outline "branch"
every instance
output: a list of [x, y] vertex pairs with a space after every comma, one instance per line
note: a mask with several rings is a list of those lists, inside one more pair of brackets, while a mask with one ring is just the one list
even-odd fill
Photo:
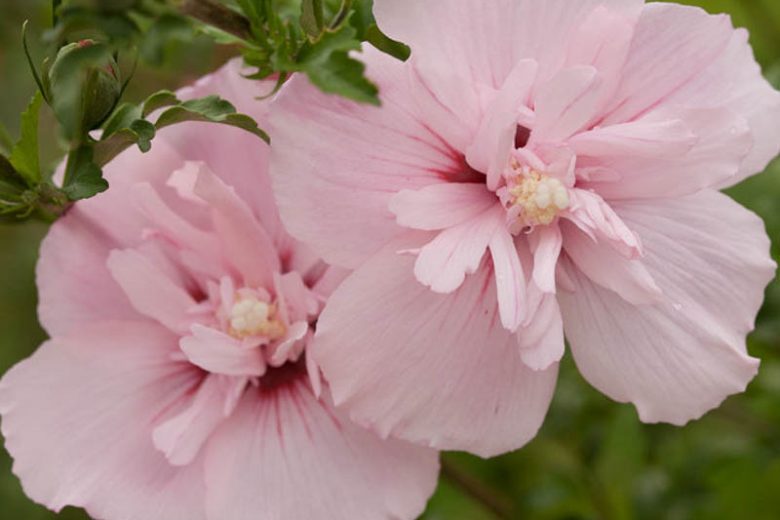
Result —
[[504, 520], [509, 520], [513, 518], [512, 511], [512, 505], [510, 501], [487, 486], [483, 483], [445, 459], [441, 461], [441, 472], [443, 477], [459, 488], [477, 502], [490, 511], [499, 519]]
[[225, 32], [244, 40], [250, 40], [252, 36], [251, 24], [249, 20], [239, 13], [223, 5], [215, 0], [174, 0], [174, 4], [182, 14], [189, 16], [206, 24], [217, 28]]

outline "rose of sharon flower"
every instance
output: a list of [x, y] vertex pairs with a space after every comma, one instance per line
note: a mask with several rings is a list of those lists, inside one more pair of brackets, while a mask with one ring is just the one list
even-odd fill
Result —
[[[435, 451], [396, 441], [386, 441], [355, 425], [333, 408], [327, 387], [306, 351], [311, 346], [314, 324], [327, 296], [343, 277], [341, 269], [331, 268], [285, 234], [274, 206], [267, 174], [267, 147], [252, 135], [233, 128], [188, 123], [162, 133], [149, 154], [127, 152], [107, 169], [112, 188], [105, 194], [78, 205], [52, 229], [43, 246], [38, 272], [41, 321], [53, 338], [34, 355], [10, 371], [0, 382], [0, 409], [7, 448], [15, 460], [14, 470], [31, 498], [57, 511], [67, 505], [84, 506], [93, 517], [109, 520], [414, 519], [421, 512], [436, 483], [438, 464]], [[247, 82], [232, 65], [187, 91], [185, 97], [219, 93], [263, 123], [266, 107], [253, 99], [274, 86]]]
[[742, 391], [756, 373], [759, 362], [747, 355], [745, 341], [774, 270], [761, 220], [716, 191], [763, 169], [780, 146], [780, 97], [761, 76], [743, 30], [734, 30], [727, 16], [712, 16], [697, 8], [629, 0], [375, 0], [377, 24], [391, 37], [411, 46], [412, 56], [405, 64], [367, 47], [363, 54], [369, 76], [381, 87], [381, 109], [321, 94], [301, 76], [290, 82], [272, 109], [272, 179], [283, 219], [291, 233], [332, 263], [357, 269], [333, 295], [318, 324], [317, 343], [311, 353], [329, 380], [336, 404], [347, 408], [353, 419], [379, 432], [444, 449], [464, 449], [487, 457], [522, 445], [537, 433], [551, 399], [566, 334], [579, 371], [597, 388], [617, 401], [634, 403], [643, 421], [683, 424], [718, 405], [728, 395]]

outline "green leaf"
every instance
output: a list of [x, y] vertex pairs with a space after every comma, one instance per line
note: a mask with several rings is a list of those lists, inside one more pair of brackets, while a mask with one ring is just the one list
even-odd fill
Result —
[[167, 90], [162, 90], [152, 95], [144, 102], [142, 112], [142, 117], [146, 118], [152, 113], [157, 110], [163, 108], [179, 104], [180, 102], [175, 93]]
[[411, 56], [411, 49], [406, 45], [390, 38], [381, 31], [376, 24], [369, 26], [366, 32], [366, 40], [377, 49], [402, 61], [406, 61]]
[[346, 52], [333, 53], [328, 60], [320, 66], [307, 68], [306, 73], [310, 80], [324, 92], [337, 94], [356, 101], [377, 106], [381, 104], [378, 97], [378, 88], [364, 76], [365, 68], [363, 63], [350, 57]]
[[108, 137], [95, 144], [94, 153], [94, 162], [100, 167], [104, 166], [123, 151], [136, 144], [142, 152], [146, 153], [152, 148], [152, 141], [156, 134], [155, 128], [153, 124], [143, 119], [136, 119], [129, 123], [129, 125], [119, 130], [114, 132]]
[[75, 201], [89, 198], [108, 189], [108, 182], [103, 178], [101, 169], [94, 161], [94, 151], [92, 145], [84, 145], [69, 154], [62, 190], [68, 197], [71, 201]]
[[13, 139], [5, 127], [0, 123], [0, 154], [4, 154], [9, 155], [14, 146]]
[[[182, 101], [172, 91], [164, 90], [152, 95], [139, 105], [127, 104], [120, 106], [104, 124], [102, 137], [94, 146], [94, 161], [97, 166], [102, 167], [123, 151], [136, 144], [144, 153], [151, 149], [152, 141], [158, 130], [181, 122], [190, 121], [217, 123], [237, 127], [252, 133], [269, 143], [268, 136], [251, 117], [238, 113], [232, 104], [216, 95], [194, 100]], [[164, 109], [154, 124], [146, 119], [153, 113]]]
[[258, 127], [257, 123], [249, 116], [237, 113], [235, 107], [227, 101], [217, 96], [209, 96], [204, 98], [186, 101], [163, 112], [155, 123], [155, 127], [159, 130], [177, 123], [188, 121], [195, 121], [217, 123], [237, 127], [252, 133], [268, 143], [270, 139], [266, 133]]
[[320, 39], [313, 43], [308, 44], [303, 47], [297, 57], [299, 65], [305, 70], [312, 69], [317, 66], [321, 66], [327, 63], [333, 53], [360, 50], [360, 43], [356, 38], [356, 30], [350, 26], [346, 25], [335, 31], [328, 31], [323, 34]]
[[10, 162], [6, 157], [0, 154], [0, 200], [5, 201], [18, 201], [19, 196], [24, 192], [27, 187], [19, 176]]
[[303, 0], [301, 8], [302, 10], [300, 20], [301, 26], [307, 34], [313, 40], [318, 38], [323, 31], [324, 27], [324, 12], [322, 0]]
[[43, 99], [41, 92], [37, 91], [21, 118], [21, 137], [12, 150], [9, 161], [30, 187], [34, 187], [40, 182], [41, 176], [39, 158], [39, 143], [38, 134], [39, 114]]

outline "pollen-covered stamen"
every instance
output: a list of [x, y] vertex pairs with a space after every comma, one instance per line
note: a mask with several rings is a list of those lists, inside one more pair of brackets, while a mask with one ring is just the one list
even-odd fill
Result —
[[533, 170], [520, 172], [508, 189], [510, 204], [520, 210], [518, 217], [523, 227], [550, 224], [562, 210], [568, 209], [570, 203], [569, 194], [565, 185], [559, 180]]
[[231, 309], [229, 317], [230, 334], [238, 338], [244, 338], [252, 336], [262, 336], [274, 341], [286, 335], [286, 325], [277, 318], [277, 310], [274, 304], [265, 302], [253, 297], [245, 297], [235, 302]]

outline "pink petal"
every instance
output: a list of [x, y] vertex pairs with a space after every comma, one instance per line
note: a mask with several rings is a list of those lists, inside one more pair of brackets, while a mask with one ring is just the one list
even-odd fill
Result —
[[239, 197], [233, 188], [227, 185], [204, 165], [201, 163], [194, 186], [194, 193], [209, 204], [212, 210], [212, 217], [216, 232], [224, 247], [224, 255], [243, 276], [245, 284], [251, 287], [269, 287], [273, 282], [273, 273], [280, 271], [279, 255], [271, 238], [261, 225], [244, 200]]
[[187, 466], [195, 460], [206, 442], [216, 429], [233, 411], [232, 407], [226, 409], [226, 404], [236, 385], [242, 390], [247, 384], [247, 379], [231, 378], [215, 375], [205, 377], [194, 395], [181, 411], [174, 416], [166, 419], [155, 428], [152, 435], [155, 447], [162, 452], [173, 466]]
[[[676, 118], [665, 120], [650, 120], [644, 119], [633, 122], [602, 127], [578, 134], [570, 139], [569, 144], [579, 156], [596, 158], [609, 157], [655, 158], [662, 157], [680, 157], [689, 151], [696, 143], [698, 138], [685, 121]], [[631, 176], [635, 173], [627, 168], [620, 177]]]
[[108, 258], [107, 265], [114, 279], [118, 283], [133, 306], [139, 313], [157, 321], [176, 333], [186, 333], [194, 319], [189, 312], [198, 304], [184, 288], [179, 285], [155, 264], [138, 251], [130, 249], [122, 251], [118, 250], [112, 251]]
[[514, 237], [504, 228], [498, 228], [491, 239], [489, 244], [495, 277], [498, 305], [502, 325], [509, 331], [515, 332], [527, 315], [526, 278], [517, 250]]
[[[413, 0], [375, 0], [374, 13], [380, 28], [389, 35], [410, 45], [413, 56], [428, 63], [439, 63], [453, 70], [453, 74], [468, 82], [482, 82], [496, 89], [500, 88], [516, 62], [524, 57], [540, 62], [544, 82], [565, 63], [570, 40], [574, 39], [577, 29], [593, 10], [604, 4], [611, 10], [629, 15], [641, 8], [642, 0], [581, 0], [574, 2], [567, 0], [455, 0], [448, 2], [424, 2]], [[604, 40], [608, 41], [612, 34], [603, 34]]]
[[557, 364], [542, 372], [533, 372], [521, 362], [514, 336], [502, 327], [499, 319], [495, 286], [491, 270], [486, 267], [469, 277], [457, 291], [448, 295], [436, 294], [419, 284], [411, 274], [412, 257], [396, 255], [399, 244], [390, 244], [351, 276], [332, 296], [319, 320], [316, 338], [309, 351], [329, 381], [336, 403], [344, 406], [354, 420], [380, 433], [441, 449], [466, 450], [484, 457], [519, 448], [535, 435], [543, 420], [551, 398], [557, 374]]
[[636, 259], [642, 257], [642, 247], [640, 239], [636, 235], [601, 197], [593, 192], [579, 188], [570, 191], [571, 205], [565, 217], [574, 224], [594, 241], [610, 247], [627, 259]]
[[[733, 31], [728, 17], [724, 15], [709, 15], [699, 8], [663, 3], [650, 3], [645, 6], [636, 28], [626, 64], [621, 72], [622, 80], [619, 90], [613, 97], [609, 116], [603, 121], [604, 125], [631, 121], [647, 111], [661, 104], [675, 92], [692, 82], [722, 55], [727, 47]], [[731, 81], [731, 78], [718, 78], [718, 82]]]
[[579, 270], [593, 282], [616, 293], [629, 303], [636, 305], [657, 303], [663, 300], [663, 293], [641, 259], [628, 259], [622, 256], [609, 246], [595, 242], [571, 224], [565, 223], [562, 226], [565, 251]]
[[567, 66], [591, 65], [601, 74], [604, 82], [602, 86], [601, 101], [605, 102], [613, 95], [621, 80], [620, 72], [625, 63], [634, 34], [635, 26], [643, 8], [643, 0], [606, 3], [597, 7], [577, 24], [568, 43]]
[[533, 280], [537, 287], [544, 292], [551, 293], [555, 293], [556, 268], [563, 243], [562, 233], [559, 226], [547, 226], [549, 227], [539, 228], [529, 236], [529, 240], [534, 257]]
[[188, 335], [182, 338], [179, 343], [188, 360], [195, 365], [211, 373], [233, 376], [260, 377], [266, 372], [266, 365], [260, 348], [256, 346], [250, 347], [244, 345], [239, 341], [226, 334], [211, 328], [196, 324], [192, 328], [192, 335]]
[[169, 360], [176, 343], [175, 337], [158, 325], [126, 322], [104, 322], [98, 325], [84, 325], [72, 336], [52, 340], [31, 357], [8, 372], [0, 382], [0, 410], [6, 447], [15, 460], [14, 471], [21, 479], [26, 493], [34, 500], [56, 511], [68, 505], [85, 507], [94, 518], [120, 518], [128, 520], [206, 520], [202, 460], [197, 460], [185, 468], [174, 468], [152, 445], [151, 423], [200, 379], [198, 371]]
[[36, 274], [39, 292], [39, 321], [51, 336], [66, 334], [92, 322], [116, 319], [138, 319], [138, 314], [125, 297], [121, 288], [114, 280], [106, 266], [106, 260], [110, 251], [117, 244], [95, 223], [83, 213], [80, 204], [52, 226], [42, 245]]
[[753, 327], [755, 316], [762, 303], [764, 289], [773, 276], [775, 267], [769, 256], [769, 243], [760, 220], [723, 195], [713, 192], [703, 192], [697, 195], [671, 201], [625, 202], [615, 209], [641, 236], [648, 252], [643, 262], [666, 296], [669, 304], [634, 307], [616, 295], [593, 284], [580, 274], [573, 273], [577, 287], [576, 293], [559, 293], [566, 332], [579, 369], [594, 386], [618, 401], [635, 403], [643, 421], [683, 424], [717, 406], [729, 395], [742, 391], [757, 372], [758, 361], [746, 354], [745, 336]]
[[540, 89], [535, 101], [536, 117], [535, 124], [530, 139], [530, 143], [553, 143], [564, 141], [585, 127], [596, 115], [600, 107], [602, 96], [602, 79], [597, 70], [590, 66], [579, 66], [562, 70]]
[[390, 201], [389, 209], [395, 214], [398, 224], [405, 227], [422, 230], [439, 230], [458, 225], [477, 217], [491, 207], [497, 204], [498, 200], [494, 193], [487, 190], [484, 185], [476, 183], [442, 183], [431, 185], [416, 191], [408, 190], [403, 190], [396, 194]]
[[138, 210], [151, 222], [152, 228], [173, 244], [184, 253], [189, 251], [197, 255], [198, 263], [213, 277], [217, 278], [224, 274], [225, 269], [220, 253], [220, 242], [216, 236], [196, 226], [175, 209], [171, 208], [158, 191], [149, 183], [139, 183], [128, 188], [129, 195], [134, 201]]
[[684, 87], [671, 95], [667, 100], [670, 105], [677, 104], [706, 108], [725, 106], [746, 120], [750, 128], [753, 141], [752, 149], [744, 160], [738, 174], [719, 186], [724, 187], [736, 184], [748, 176], [763, 170], [780, 150], [780, 126], [776, 124], [780, 116], [780, 95], [765, 79], [753, 55], [746, 30], [738, 29], [733, 32], [728, 46], [715, 62]]
[[[694, 145], [687, 150], [682, 149], [686, 141], [690, 143], [690, 137], [680, 140], [677, 144], [656, 142], [656, 152], [644, 154], [641, 150], [614, 146], [610, 149], [597, 145], [596, 149], [592, 149], [586, 136], [586, 143], [578, 147], [581, 154], [578, 166], [596, 166], [616, 171], [621, 178], [613, 181], [587, 183], [582, 187], [594, 189], [605, 199], [621, 199], [667, 197], [691, 194], [703, 188], [722, 184], [736, 175], [753, 142], [747, 122], [740, 116], [726, 108], [700, 109], [678, 109], [667, 113], [656, 111], [648, 116], [648, 124], [643, 120], [630, 124], [620, 126], [624, 128], [658, 124], [656, 118], [661, 122], [679, 117], [695, 138]], [[603, 133], [611, 134], [614, 127], [604, 128]]]
[[448, 293], [457, 289], [463, 282], [467, 274], [473, 273], [478, 269], [487, 248], [496, 230], [503, 226], [503, 210], [498, 204], [484, 212], [478, 217], [443, 231], [430, 242], [421, 248], [414, 267], [414, 273], [419, 282], [439, 293]]
[[[285, 235], [273, 199], [269, 176], [257, 172], [267, 172], [270, 149], [254, 136], [243, 130], [222, 125], [215, 127], [208, 123], [187, 123], [163, 129], [156, 138], [172, 148], [189, 161], [204, 162], [228, 185], [233, 187], [250, 206], [268, 233], [277, 240]], [[246, 79], [246, 69], [240, 59], [233, 59], [221, 69], [198, 80], [193, 86], [182, 89], [178, 92], [180, 99], [194, 99], [216, 94], [230, 101], [241, 112], [249, 115], [265, 129], [270, 103], [257, 100], [273, 91], [275, 80], [261, 81]]]
[[536, 78], [538, 64], [532, 60], [520, 60], [514, 67], [496, 96], [482, 120], [473, 143], [467, 149], [466, 156], [470, 165], [478, 171], [487, 173], [487, 187], [493, 191], [498, 188], [499, 181], [509, 162], [510, 153], [515, 147], [515, 137], [521, 108], [527, 108], [532, 87]]
[[327, 261], [345, 267], [355, 267], [403, 230], [395, 222], [387, 205], [394, 194], [404, 189], [416, 190], [467, 173], [462, 154], [452, 149], [416, 115], [415, 102], [407, 88], [408, 65], [367, 47], [362, 56], [367, 65], [367, 73], [380, 87], [383, 106], [379, 108], [345, 101], [341, 98], [323, 94], [302, 76], [296, 76], [287, 84], [277, 98], [270, 119], [270, 131], [274, 144], [271, 153], [271, 172], [275, 194], [283, 219], [291, 234], [311, 247]]
[[326, 401], [318, 401], [302, 380], [273, 389], [249, 391], [233, 416], [209, 443], [205, 474], [208, 488], [207, 501], [210, 518], [228, 518], [232, 520], [255, 520], [259, 518], [294, 520], [336, 520], [364, 518], [412, 519], [420, 515], [436, 484], [438, 470], [437, 455], [431, 450], [395, 441], [383, 441], [353, 424]]
[[560, 361], [564, 354], [565, 348], [563, 325], [560, 309], [555, 296], [550, 294], [545, 294], [536, 312], [528, 325], [518, 330], [517, 335], [517, 341], [522, 361], [530, 368], [534, 370], [545, 370]]

